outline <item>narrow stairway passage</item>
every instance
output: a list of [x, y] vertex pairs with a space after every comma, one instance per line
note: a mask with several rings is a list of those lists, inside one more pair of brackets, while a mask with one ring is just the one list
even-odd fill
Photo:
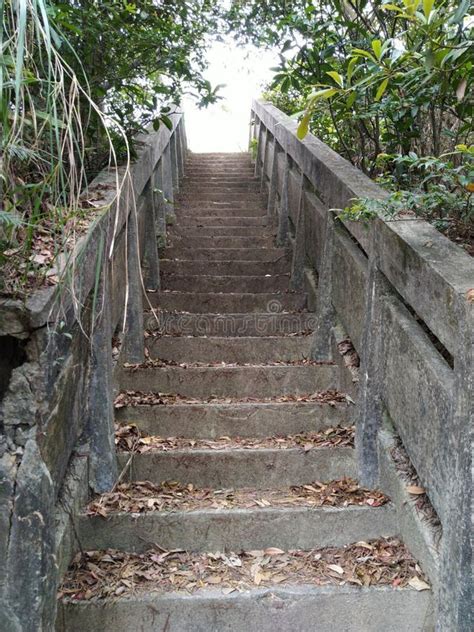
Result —
[[340, 392], [339, 370], [334, 363], [309, 360], [315, 316], [307, 310], [307, 294], [290, 291], [290, 252], [275, 246], [275, 228], [267, 221], [265, 201], [248, 154], [190, 154], [166, 246], [161, 252], [161, 291], [148, 294], [155, 311], [146, 313], [146, 362], [139, 366], [123, 366], [120, 375], [121, 392], [116, 402], [118, 464], [127, 472], [113, 491], [93, 499], [82, 513], [78, 527], [84, 554], [77, 555], [60, 590], [60, 628], [63, 632], [108, 631], [219, 632], [308, 632], [313, 631], [426, 632], [431, 590], [413, 590], [413, 581], [425, 582], [422, 571], [399, 538], [396, 510], [385, 493], [358, 487], [350, 399]]

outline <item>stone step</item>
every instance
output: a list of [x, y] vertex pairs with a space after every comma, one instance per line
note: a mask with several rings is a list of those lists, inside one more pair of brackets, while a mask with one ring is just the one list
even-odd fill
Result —
[[274, 232], [268, 227], [263, 225], [259, 226], [214, 226], [208, 225], [204, 226], [194, 225], [177, 226], [171, 228], [168, 233], [170, 238], [177, 237], [185, 238], [192, 237], [263, 237], [274, 239]]
[[216, 160], [208, 160], [187, 162], [185, 171], [187, 174], [190, 170], [195, 169], [208, 170], [214, 174], [217, 172], [229, 170], [237, 170], [243, 172], [248, 171], [255, 172], [254, 166], [250, 160], [235, 159], [235, 160], [224, 161]]
[[243, 398], [250, 397], [260, 398], [304, 394], [331, 389], [338, 387], [338, 368], [333, 364], [305, 364], [303, 365], [262, 365], [240, 366], [194, 366], [185, 368], [178, 366], [168, 366], [131, 368], [123, 367], [118, 372], [119, 383], [122, 390], [168, 393], [176, 393], [186, 397], [205, 398], [210, 396]]
[[195, 226], [199, 227], [216, 226], [227, 227], [231, 226], [248, 227], [254, 227], [267, 226], [269, 222], [266, 216], [233, 216], [197, 215], [180, 216], [179, 223], [175, 223], [176, 228], [181, 229], [184, 227], [190, 227]]
[[234, 161], [227, 163], [210, 162], [206, 163], [189, 163], [185, 169], [185, 176], [195, 172], [198, 173], [208, 174], [215, 177], [221, 174], [234, 173], [242, 178], [245, 177], [255, 177], [255, 167], [249, 162], [246, 163], [242, 161]]
[[211, 175], [215, 177], [223, 174], [234, 173], [242, 178], [245, 177], [255, 177], [255, 169], [252, 163], [240, 161], [232, 161], [228, 163], [220, 163], [213, 161], [201, 163], [191, 163], [186, 166], [185, 170], [185, 174], [188, 175], [192, 173], [207, 174]]
[[235, 160], [223, 162], [216, 160], [207, 160], [209, 161], [192, 162], [186, 163], [185, 173], [188, 174], [189, 172], [194, 170], [207, 171], [214, 175], [221, 172], [231, 171], [233, 170], [242, 173], [249, 172], [253, 174], [256, 172], [254, 166], [250, 161], [240, 160]]
[[197, 187], [211, 188], [216, 187], [244, 189], [253, 189], [260, 193], [260, 179], [253, 177], [242, 177], [238, 175], [221, 176], [209, 175], [203, 182], [203, 178], [194, 176], [186, 176], [182, 181], [182, 185], [183, 190], [199, 188]]
[[204, 293], [210, 292], [227, 293], [245, 292], [250, 293], [267, 293], [283, 291], [289, 289], [289, 275], [257, 276], [222, 276], [200, 275], [184, 275], [171, 273], [162, 275], [162, 288], [165, 290], [189, 292]]
[[305, 309], [307, 304], [306, 294], [300, 293], [260, 293], [256, 294], [248, 293], [203, 293], [159, 291], [147, 294], [151, 307], [158, 307], [164, 310], [205, 314], [219, 314], [245, 312], [252, 313], [258, 313], [279, 314], [283, 312], [296, 312]]
[[204, 201], [207, 203], [220, 203], [227, 206], [231, 206], [236, 203], [247, 204], [253, 204], [263, 206], [265, 201], [263, 195], [259, 192], [253, 192], [243, 191], [236, 189], [232, 191], [220, 189], [201, 189], [199, 187], [192, 191], [188, 188], [185, 192], [178, 195], [176, 200], [181, 206], [187, 203], [194, 204], [198, 201]]
[[239, 152], [190, 152], [185, 164], [195, 164], [193, 163], [202, 164], [208, 162], [216, 162], [219, 164], [227, 164], [236, 161], [251, 164], [251, 158], [249, 153], [245, 151]]
[[191, 152], [187, 158], [186, 164], [191, 164], [196, 163], [201, 164], [207, 162], [216, 162], [220, 164], [224, 164], [236, 161], [251, 163], [251, 158], [249, 152], [245, 151], [238, 152]]
[[182, 403], [178, 402], [170, 405], [156, 404], [147, 404], [128, 405], [115, 410], [116, 419], [121, 423], [133, 423], [142, 431], [148, 434], [157, 434], [163, 436], [174, 436], [179, 435], [186, 438], [201, 439], [215, 439], [222, 436], [261, 437], [282, 434], [296, 434], [309, 431], [316, 432], [338, 425], [347, 425], [349, 413], [348, 404], [334, 402], [333, 405], [321, 403], [317, 401], [262, 401], [223, 403], [202, 402]]
[[240, 169], [234, 170], [222, 170], [218, 172], [203, 170], [193, 170], [188, 173], [180, 188], [181, 193], [186, 193], [197, 190], [201, 187], [210, 192], [214, 188], [231, 188], [233, 192], [239, 191], [242, 193], [250, 192], [256, 194], [261, 195], [264, 190], [260, 184], [260, 178], [256, 179], [253, 170], [244, 170], [243, 173]]
[[240, 261], [263, 262], [274, 262], [283, 259], [288, 260], [288, 252], [282, 248], [189, 248], [181, 246], [166, 247], [160, 252], [161, 258], [172, 260], [196, 260], [201, 261], [205, 260], [214, 261]]
[[[241, 168], [235, 176], [236, 178], [240, 178], [242, 180], [256, 181], [260, 181], [259, 177], [255, 176], [255, 169], [252, 164], [245, 164]], [[189, 164], [184, 174], [183, 182], [185, 182], [190, 178], [189, 174], [191, 170], [200, 169], [205, 169], [209, 171], [209, 179], [216, 181], [220, 180], [220, 176], [216, 173], [216, 169], [201, 165], [202, 166], [197, 165]], [[220, 171], [225, 171], [225, 169], [220, 169]], [[250, 175], [246, 174], [250, 171]]]
[[228, 260], [229, 261], [214, 261], [210, 270], [209, 261], [203, 260], [172, 260], [164, 259], [160, 260], [160, 271], [165, 274], [169, 274], [173, 273], [183, 275], [205, 275], [211, 272], [216, 275], [221, 276], [260, 276], [269, 274], [274, 275], [289, 273], [291, 265], [290, 261], [285, 258], [281, 258], [276, 261], [269, 262]]
[[272, 235], [262, 236], [246, 236], [242, 237], [226, 236], [197, 236], [181, 237], [174, 235], [168, 237], [169, 247], [180, 247], [184, 246], [189, 249], [236, 248], [271, 248], [274, 244], [275, 240]]
[[232, 203], [223, 203], [195, 200], [191, 203], [183, 204], [176, 206], [176, 224], [179, 225], [184, 218], [203, 216], [208, 216], [219, 217], [229, 219], [233, 219], [237, 217], [250, 217], [266, 219], [266, 211], [261, 205], [249, 203], [243, 203], [239, 201]]
[[[303, 485], [310, 481], [333, 480], [346, 477], [355, 478], [357, 469], [354, 449], [349, 447], [316, 448], [305, 451], [302, 447], [285, 449], [228, 449], [224, 450], [202, 449], [176, 449], [165, 451], [150, 451], [133, 455], [129, 469], [122, 480], [137, 481], [148, 481], [157, 485], [165, 481], [175, 481], [184, 485], [191, 484], [197, 487], [212, 487], [218, 489], [251, 487], [258, 489], [296, 485]], [[118, 452], [119, 469], [125, 468], [130, 461], [130, 452]]]
[[216, 587], [204, 588], [191, 595], [183, 591], [163, 592], [141, 590], [132, 595], [99, 600], [60, 600], [58, 618], [60, 622], [58, 632], [80, 632], [96, 630], [103, 632], [127, 632], [134, 630], [153, 632], [160, 630], [168, 632], [289, 632], [308, 632], [312, 630], [319, 632], [426, 632], [432, 629], [432, 595], [430, 590], [418, 592], [411, 588], [395, 589], [384, 586], [361, 588], [348, 585], [338, 586], [318, 586], [313, 584], [285, 585], [275, 583], [262, 588], [256, 586], [245, 591], [236, 590], [228, 594]]
[[247, 337], [264, 336], [277, 336], [297, 334], [308, 334], [316, 328], [317, 322], [316, 314], [310, 313], [271, 313], [201, 314], [180, 313], [166, 311], [159, 309], [153, 312], [145, 312], [145, 327], [148, 331], [159, 332], [166, 335], [205, 336], [243, 336]]
[[237, 178], [240, 180], [252, 181], [255, 177], [255, 172], [254, 168], [246, 166], [232, 166], [216, 168], [205, 166], [191, 166], [184, 171], [187, 177], [195, 179], [206, 180], [211, 177], [216, 178], [221, 178], [225, 179], [232, 178]]
[[311, 336], [287, 337], [205, 337], [154, 336], [146, 338], [146, 346], [152, 359], [160, 359], [168, 362], [185, 363], [214, 363], [219, 362], [244, 364], [249, 363], [262, 363], [300, 361], [306, 359], [310, 356], [311, 342]]
[[229, 202], [234, 202], [239, 201], [244, 204], [249, 203], [262, 207], [265, 201], [262, 196], [259, 186], [252, 184], [244, 187], [217, 185], [212, 186], [200, 185], [188, 186], [183, 192], [177, 195], [177, 201], [183, 205], [188, 201], [192, 203], [196, 200], [203, 200], [212, 203], [216, 201]]
[[[275, 547], [284, 550], [342, 546], [358, 541], [394, 536], [399, 532], [394, 507], [379, 493], [365, 492], [369, 501], [386, 503], [373, 507], [367, 504], [343, 506], [344, 501], [350, 503], [350, 494], [340, 496], [340, 506], [317, 506], [309, 493], [297, 486], [268, 490], [245, 489], [241, 490], [200, 489], [172, 483], [154, 486], [147, 482], [135, 484], [121, 484], [118, 490], [124, 500], [121, 505], [128, 509], [116, 510], [110, 493], [99, 497], [90, 506], [90, 511], [105, 509], [107, 515], [81, 514], [77, 526], [79, 539], [84, 550], [99, 549], [113, 549], [135, 553], [143, 553], [156, 543], [164, 550], [191, 550], [195, 552], [259, 550]], [[327, 486], [336, 491], [340, 482], [336, 482]], [[190, 510], [185, 506], [190, 499], [194, 499]], [[139, 514], [133, 505], [137, 506], [144, 507]], [[317, 490], [317, 483], [306, 485]], [[342, 481], [342, 487], [348, 487], [348, 481]], [[151, 500], [151, 510], [147, 506], [147, 498]], [[113, 503], [109, 509], [108, 498]]]

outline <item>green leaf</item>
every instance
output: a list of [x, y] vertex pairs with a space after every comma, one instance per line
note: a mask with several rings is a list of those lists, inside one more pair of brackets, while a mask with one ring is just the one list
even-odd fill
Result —
[[326, 74], [332, 78], [342, 89], [343, 87], [343, 78], [338, 72], [334, 71], [327, 71]]
[[327, 88], [312, 93], [309, 98], [310, 98], [311, 103], [312, 103], [320, 99], [327, 99], [329, 98], [338, 92], [338, 89], [334, 88]]
[[376, 103], [380, 101], [385, 92], [389, 82], [389, 78], [387, 78], [382, 81], [376, 93], [375, 99]]
[[171, 132], [173, 128], [173, 124], [171, 120], [168, 116], [164, 115], [162, 115], [161, 118], [162, 121], [167, 128], [168, 128]]
[[355, 54], [361, 56], [370, 60], [376, 63], [376, 58], [369, 52], [358, 48], [354, 48], [352, 51], [354, 55]]
[[309, 123], [311, 118], [311, 114], [310, 111], [307, 111], [302, 118], [298, 126], [297, 131], [297, 138], [301, 140], [303, 140], [307, 134], [309, 130]]
[[448, 24], [460, 24], [463, 20], [471, 5], [471, 0], [464, 0], [460, 3], [459, 7], [453, 16], [448, 20]]
[[423, 0], [423, 11], [426, 18], [428, 19], [432, 11], [435, 1], [436, 0]]
[[49, 124], [56, 127], [63, 129], [67, 127], [64, 122], [60, 120], [51, 113], [37, 110], [35, 110], [34, 113], [35, 117], [41, 119], [45, 121]]
[[358, 60], [358, 58], [356, 57], [352, 57], [348, 65], [347, 72], [347, 81], [350, 86], [355, 66]]
[[401, 12], [401, 8], [399, 6], [389, 3], [382, 5], [382, 8], [386, 10], [392, 11]]
[[382, 52], [382, 45], [381, 41], [377, 39], [372, 41], [372, 48], [375, 54], [376, 60], [380, 60]]
[[353, 91], [349, 96], [346, 101], [346, 106], [347, 108], [351, 108], [353, 104], [354, 104], [357, 97], [357, 95], [356, 91]]

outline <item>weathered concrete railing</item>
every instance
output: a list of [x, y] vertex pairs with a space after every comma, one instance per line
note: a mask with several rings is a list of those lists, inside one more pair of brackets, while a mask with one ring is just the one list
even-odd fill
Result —
[[[268, 193], [268, 215], [278, 223], [278, 242], [293, 245], [292, 285], [296, 289], [305, 285], [314, 289], [313, 305], [319, 317], [313, 352], [315, 358], [328, 357], [334, 325], [341, 324], [361, 357], [361, 377], [358, 391], [357, 442], [361, 480], [368, 485], [382, 484], [382, 421], [390, 419], [441, 521], [443, 532], [439, 555], [433, 549], [422, 555], [423, 546], [414, 535], [405, 534], [411, 546], [427, 560], [427, 570], [437, 590], [437, 626], [441, 632], [470, 630], [471, 551], [470, 546], [471, 490], [471, 450], [470, 429], [473, 407], [474, 260], [424, 221], [410, 219], [390, 221], [379, 219], [366, 224], [339, 221], [333, 209], [343, 209], [356, 197], [379, 198], [386, 195], [377, 185], [311, 134], [302, 142], [296, 136], [296, 122], [268, 103], [255, 101], [252, 107], [253, 137], [258, 139], [256, 171]], [[311, 284], [311, 270], [318, 277], [318, 285]]]
[[[0, 302], [0, 343], [2, 350], [0, 361], [0, 627], [2, 631], [38, 632], [54, 629], [57, 580], [77, 548], [72, 518], [87, 497], [89, 485], [96, 491], [110, 490], [117, 478], [114, 441], [112, 336], [125, 327], [122, 350], [122, 361], [139, 362], [143, 360], [143, 289], [158, 289], [160, 281], [156, 236], [165, 237], [167, 215], [173, 214], [173, 197], [184, 169], [186, 139], [183, 116], [176, 114], [171, 117], [173, 126], [143, 137], [137, 160], [125, 178], [123, 169], [105, 170], [90, 186], [90, 193], [99, 192], [101, 206], [105, 207], [64, 267], [62, 289], [50, 288], [33, 293], [25, 302], [6, 300]], [[121, 182], [121, 194], [116, 198], [116, 182]]]

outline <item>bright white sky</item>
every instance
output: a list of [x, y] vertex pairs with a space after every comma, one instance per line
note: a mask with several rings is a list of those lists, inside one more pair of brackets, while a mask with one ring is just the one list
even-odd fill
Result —
[[224, 98], [214, 105], [199, 110], [189, 96], [183, 102], [189, 147], [193, 152], [220, 152], [247, 151], [251, 102], [253, 97], [259, 96], [263, 86], [269, 82], [274, 74], [269, 70], [278, 64], [278, 53], [252, 47], [238, 48], [230, 38], [226, 43], [215, 42], [210, 47], [207, 54], [210, 66], [204, 76], [214, 87], [218, 84], [227, 84], [219, 92]]

